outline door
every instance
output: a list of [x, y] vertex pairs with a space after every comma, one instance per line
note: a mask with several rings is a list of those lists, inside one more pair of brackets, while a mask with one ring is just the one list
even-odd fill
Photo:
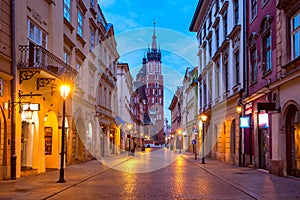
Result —
[[259, 168], [269, 170], [269, 132], [267, 128], [261, 128], [263, 129], [259, 129], [258, 144], [259, 142]]

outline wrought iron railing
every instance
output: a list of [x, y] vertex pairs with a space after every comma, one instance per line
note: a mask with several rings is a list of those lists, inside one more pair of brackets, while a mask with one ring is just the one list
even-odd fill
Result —
[[30, 45], [21, 45], [19, 46], [20, 54], [20, 59], [18, 64], [18, 68], [36, 68], [43, 69], [55, 75], [56, 76], [61, 79], [65, 79], [74, 81], [76, 77], [77, 73], [77, 71], [62, 60], [41, 46], [30, 43]]

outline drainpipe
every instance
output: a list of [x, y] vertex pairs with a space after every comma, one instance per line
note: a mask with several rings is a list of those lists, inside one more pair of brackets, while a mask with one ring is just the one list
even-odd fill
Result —
[[[12, 102], [14, 102], [16, 98], [16, 74], [17, 76], [16, 69], [16, 57], [15, 34], [15, 1], [13, 0], [11, 2], [12, 22], [11, 20], [12, 26], [11, 25], [12, 41], [12, 74], [14, 78], [11, 81], [11, 98]], [[16, 131], [15, 127], [16, 123], [15, 122], [15, 113], [14, 109], [11, 109], [11, 179], [16, 179], [16, 159], [15, 140]]]

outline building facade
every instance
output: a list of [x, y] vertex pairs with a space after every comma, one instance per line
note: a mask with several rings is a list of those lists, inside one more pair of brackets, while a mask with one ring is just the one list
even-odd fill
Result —
[[199, 116], [205, 114], [208, 118], [205, 124], [204, 154], [227, 162], [241, 165], [242, 161], [242, 134], [239, 128], [239, 115], [236, 111], [237, 103], [243, 92], [244, 84], [243, 73], [244, 75], [244, 65], [245, 57], [244, 52], [245, 40], [243, 32], [245, 28], [244, 23], [244, 0], [232, 0], [228, 1], [218, 0], [216, 1], [199, 1], [190, 26], [190, 31], [196, 32], [199, 48], [197, 55], [199, 56], [198, 77], [199, 84], [198, 99], [198, 110]]
[[298, 91], [299, 85], [300, 69], [299, 63], [300, 57], [299, 50], [300, 38], [299, 40], [300, 28], [300, 2], [295, 0], [291, 1], [278, 0], [276, 3], [277, 7], [276, 18], [273, 23], [276, 23], [276, 69], [275, 67], [277, 81], [269, 85], [272, 94], [271, 99], [278, 111], [271, 111], [272, 113], [270, 121], [270, 125], [272, 122], [272, 136], [271, 145], [273, 150], [270, 160], [270, 172], [277, 175], [286, 176], [286, 175], [300, 177], [300, 152], [299, 111], [300, 99]]
[[125, 151], [129, 144], [129, 140], [126, 135], [130, 134], [129, 132], [128, 125], [132, 123], [131, 101], [131, 97], [133, 96], [133, 79], [130, 72], [129, 67], [127, 63], [118, 63], [117, 66], [117, 76], [118, 98], [118, 111], [120, 119], [120, 124], [119, 124], [121, 128], [120, 133], [121, 135], [120, 148], [122, 152]]
[[[100, 7], [96, 1], [84, 0], [75, 1], [65, 0], [60, 2], [32, 0], [28, 1], [6, 1], [1, 3], [1, 8], [10, 9], [4, 12], [8, 15], [0, 21], [9, 20], [4, 23], [11, 27], [11, 32], [8, 27], [1, 29], [1, 36], [7, 39], [1, 38], [1, 43], [7, 51], [1, 51], [1, 72], [0, 80], [2, 93], [0, 99], [3, 104], [3, 120], [1, 114], [1, 158], [4, 164], [1, 168], [1, 175], [5, 178], [18, 178], [29, 174], [45, 172], [47, 168], [60, 168], [61, 153], [62, 145], [64, 149], [64, 165], [88, 160], [105, 156], [111, 153], [120, 153], [120, 129], [114, 120], [118, 113], [116, 77], [116, 64], [119, 57], [116, 48], [113, 26], [106, 22]], [[61, 93], [60, 85], [68, 85], [71, 93]], [[8, 146], [5, 140], [10, 141]], [[13, 14], [18, 11], [17, 15]], [[12, 69], [16, 69], [15, 73]]]
[[247, 68], [248, 82], [246, 92], [246, 97], [243, 101], [244, 109], [245, 111], [244, 116], [250, 118], [251, 124], [249, 128], [244, 128], [245, 134], [245, 144], [246, 164], [254, 165], [254, 167], [270, 170], [270, 161], [272, 158], [273, 147], [272, 142], [273, 134], [279, 130], [272, 130], [272, 118], [279, 114], [274, 107], [271, 111], [267, 106], [276, 101], [278, 90], [275, 88], [271, 89], [270, 85], [277, 80], [276, 57], [276, 13], [275, 0], [263, 1], [249, 1], [246, 6], [248, 15], [247, 16], [247, 53], [249, 57]]
[[198, 136], [198, 132], [194, 132], [197, 130], [198, 131], [198, 105], [197, 107], [198, 99], [198, 68], [196, 67], [188, 67], [186, 70], [183, 80], [182, 85], [182, 99], [183, 103], [182, 108], [182, 125], [183, 133], [182, 131], [183, 139], [182, 149], [186, 151], [192, 151], [192, 140], [196, 139], [199, 135]]
[[0, 128], [0, 180], [5, 179], [11, 179], [11, 166], [12, 157], [15, 153], [14, 139], [12, 134], [14, 123], [13, 119], [14, 113], [8, 113], [8, 102], [11, 102], [12, 98], [11, 95], [14, 88], [15, 90], [14, 77], [15, 70], [14, 72], [13, 66], [15, 61], [13, 50], [14, 52], [13, 43], [14, 33], [12, 29], [13, 22], [13, 6], [11, 0], [7, 0], [0, 3], [0, 10], [1, 14], [0, 25], [1, 29], [0, 30], [0, 78]]

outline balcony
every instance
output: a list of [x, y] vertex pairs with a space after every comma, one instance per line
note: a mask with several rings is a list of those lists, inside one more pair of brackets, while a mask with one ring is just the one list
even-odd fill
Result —
[[77, 71], [66, 63], [44, 48], [38, 45], [34, 45], [32, 42], [28, 45], [20, 45], [19, 47], [20, 55], [18, 65], [19, 77], [19, 81], [20, 85], [23, 81], [29, 80], [36, 74], [41, 74], [37, 79], [37, 89], [45, 86], [55, 79], [58, 79], [62, 81], [68, 82], [73, 84], [77, 75]]

